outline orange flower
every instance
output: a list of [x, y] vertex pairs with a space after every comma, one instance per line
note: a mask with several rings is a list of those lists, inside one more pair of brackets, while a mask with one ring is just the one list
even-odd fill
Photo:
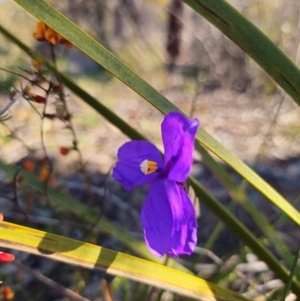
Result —
[[50, 166], [48, 165], [43, 165], [40, 170], [38, 175], [38, 179], [41, 181], [43, 181], [47, 180], [50, 172]]
[[45, 32], [45, 38], [50, 44], [55, 45], [60, 42], [61, 42], [62, 38], [61, 35], [56, 32], [52, 29], [48, 27], [47, 28]]
[[49, 185], [51, 186], [55, 186], [59, 183], [58, 182], [56, 178], [52, 176], [48, 179], [50, 171], [50, 166], [48, 165], [42, 165], [39, 171], [38, 175], [38, 179], [43, 182], [47, 180], [48, 180], [49, 181]]
[[43, 22], [39, 21], [36, 25], [36, 31], [33, 35], [34, 38], [39, 41], [46, 41], [52, 45], [57, 45], [55, 44], [60, 43], [66, 46], [72, 46], [72, 44], [61, 36], [61, 35], [45, 24]]
[[42, 22], [37, 22], [36, 27], [36, 31], [33, 35], [33, 37], [39, 41], [43, 41], [47, 40], [45, 38], [46, 25]]
[[14, 293], [10, 287], [9, 286], [5, 286], [2, 289], [2, 293], [5, 301], [6, 300], [10, 300], [14, 298]]
[[33, 171], [35, 167], [35, 163], [33, 161], [29, 160], [25, 160], [22, 165], [23, 165], [24, 169], [26, 169], [28, 171]]

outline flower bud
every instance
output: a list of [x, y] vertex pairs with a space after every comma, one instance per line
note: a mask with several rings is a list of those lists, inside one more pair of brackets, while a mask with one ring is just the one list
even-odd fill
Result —
[[27, 170], [28, 171], [33, 171], [35, 167], [35, 163], [33, 161], [29, 160], [25, 160], [22, 164], [23, 168]]
[[54, 83], [56, 84], [53, 84], [52, 88], [54, 92], [58, 93], [62, 92], [62, 86], [58, 83]]
[[8, 253], [0, 252], [0, 263], [8, 263], [14, 260], [15, 258], [16, 257], [12, 254]]
[[14, 297], [14, 293], [10, 287], [8, 286], [4, 286], [2, 289], [2, 293], [4, 300], [12, 300]]
[[35, 102], [37, 103], [41, 103], [45, 104], [46, 102], [46, 98], [42, 96], [34, 94], [35, 93], [28, 92], [27, 91], [26, 96], [28, 96], [30, 100]]
[[61, 146], [60, 151], [61, 155], [65, 155], [64, 156], [68, 154], [70, 150], [70, 148], [62, 147]]

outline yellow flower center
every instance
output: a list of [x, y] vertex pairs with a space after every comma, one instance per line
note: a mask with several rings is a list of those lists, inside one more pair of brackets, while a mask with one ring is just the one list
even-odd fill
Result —
[[148, 175], [156, 171], [158, 167], [157, 168], [157, 163], [155, 161], [151, 161], [146, 159], [146, 160], [143, 161], [140, 165], [141, 171], [146, 175]]

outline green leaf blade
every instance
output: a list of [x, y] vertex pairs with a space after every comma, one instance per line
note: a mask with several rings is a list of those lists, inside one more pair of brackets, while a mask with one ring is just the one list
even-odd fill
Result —
[[[17, 3], [58, 32], [65, 38], [119, 79], [149, 102], [155, 107], [165, 114], [171, 111], [178, 111], [178, 108], [142, 79], [138, 76], [106, 49], [48, 4], [42, 0], [13, 0]], [[204, 130], [200, 129], [197, 138], [199, 142], [209, 149], [235, 170], [252, 185], [257, 189], [286, 214], [297, 224], [300, 225], [300, 213], [276, 191], [260, 177], [255, 173], [245, 164], [231, 153]]]
[[104, 271], [110, 274], [129, 278], [133, 280], [151, 285], [199, 300], [212, 301], [218, 300], [223, 301], [250, 301], [241, 295], [208, 282], [200, 278], [172, 269], [168, 267], [132, 256], [90, 244], [30, 228], [25, 227], [3, 221], [0, 225], [0, 246], [27, 252], [66, 263], [83, 267], [90, 269], [96, 269]]

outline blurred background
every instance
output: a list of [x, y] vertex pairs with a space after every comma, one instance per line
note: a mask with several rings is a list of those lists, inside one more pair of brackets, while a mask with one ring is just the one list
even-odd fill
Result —
[[[54, 6], [109, 49], [139, 75], [153, 86], [188, 115], [201, 119], [201, 126], [240, 158], [250, 163], [260, 156], [267, 159], [285, 159], [299, 155], [299, 121], [299, 111], [296, 106], [268, 76], [232, 42], [200, 16], [180, 1], [155, 0], [151, 1], [119, 0], [105, 1], [97, 0], [50, 1]], [[59, 69], [71, 76], [82, 87], [156, 143], [160, 144], [160, 134], [159, 125], [162, 115], [144, 101], [136, 94], [74, 48], [61, 47], [58, 52]], [[294, 61], [298, 61], [297, 54], [299, 43], [299, 15], [300, 5], [296, 1], [231, 1], [233, 5], [254, 23]], [[121, 135], [74, 95], [69, 94], [69, 105], [75, 118], [80, 146], [85, 160], [104, 172], [108, 170], [108, 165], [115, 160], [116, 148], [127, 139]], [[12, 130], [37, 152], [40, 148], [39, 127], [36, 116], [25, 101], [20, 100], [10, 113], [15, 117], [8, 123], [10, 130], [1, 124], [1, 157], [9, 162], [18, 161], [26, 155], [27, 151], [21, 141], [14, 139], [8, 140], [8, 134]], [[12, 1], [4, 1], [0, 8], [1, 25], [8, 29], [26, 44], [47, 54], [47, 45], [35, 41], [32, 36], [37, 20]], [[1, 35], [0, 66], [17, 71], [31, 64], [30, 58]], [[69, 140], [56, 122], [49, 122], [46, 127], [48, 148], [53, 156], [60, 160], [57, 150]], [[13, 83], [20, 86], [22, 82], [16, 77], [1, 70], [1, 107], [7, 102], [5, 88]], [[76, 159], [76, 154], [71, 155], [60, 161], [58, 167], [63, 169]]]
[[[299, 195], [300, 159], [300, 111], [297, 106], [268, 75], [217, 29], [179, 0], [67, 0], [63, 1], [51, 0], [51, 4], [111, 51], [134, 71], [188, 115], [199, 119], [202, 127], [238, 157], [255, 168], [257, 172], [291, 201]], [[131, 193], [126, 193], [107, 175], [116, 160], [117, 148], [129, 139], [71, 92], [67, 92], [67, 98], [84, 164], [94, 187], [109, 187], [111, 204], [105, 208], [105, 215], [142, 238], [142, 231], [139, 220], [139, 213], [146, 190], [141, 189]], [[156, 144], [162, 150], [160, 126], [163, 115], [128, 88], [76, 49], [59, 46], [56, 51], [59, 70], [70, 76], [76, 83]], [[300, 2], [277, 0], [233, 0], [228, 1], [258, 27], [296, 63], [300, 62], [299, 46], [300, 38]], [[41, 119], [26, 100], [20, 98], [10, 110], [10, 120], [0, 123], [0, 156], [2, 161], [11, 164], [21, 164], [29, 160], [38, 165], [35, 169], [37, 173], [45, 155], [41, 144]], [[62, 156], [60, 147], [72, 147], [72, 135], [60, 120], [44, 120], [45, 144], [54, 167], [54, 175], [58, 182], [64, 183], [70, 195], [83, 201], [86, 197], [85, 184], [78, 172], [79, 166], [78, 153], [74, 151]], [[85, 294], [92, 300], [101, 300], [98, 287], [102, 274], [47, 261], [25, 254], [18, 254], [27, 265], [65, 285]], [[0, 1], [0, 24], [11, 32], [27, 45], [49, 57], [48, 45], [36, 41], [33, 37], [37, 20], [12, 1]], [[32, 294], [36, 289], [32, 276], [23, 278], [25, 272], [15, 267], [4, 270], [2, 277], [16, 292], [15, 300], [65, 300], [54, 294], [47, 298], [49, 291], [43, 287], [38, 290], [38, 294]], [[0, 67], [21, 73], [31, 66], [31, 58], [0, 33]], [[229, 206], [230, 198], [225, 190], [203, 164], [200, 155], [196, 152], [193, 173], [209, 191], [225, 204]], [[238, 248], [239, 242], [226, 228], [214, 244], [213, 251], [219, 256], [229, 258], [235, 254], [243, 254], [242, 262], [247, 252]], [[9, 103], [7, 88], [13, 85], [19, 89], [26, 85], [26, 81], [12, 74], [0, 70], [0, 111]], [[201, 217], [199, 221], [199, 245], [203, 247], [218, 221], [201, 206]], [[273, 221], [281, 215], [259, 194], [249, 187], [248, 194], [252, 201]], [[35, 198], [24, 195], [23, 206], [29, 208], [29, 214], [43, 217], [54, 218], [45, 204], [37, 204]], [[0, 209], [10, 221], [27, 224], [15, 205], [1, 198]], [[81, 230], [64, 227], [61, 233], [47, 222], [32, 222], [34, 226], [78, 239], [83, 239]], [[299, 229], [282, 221], [279, 228], [289, 233], [283, 237], [295, 251]], [[116, 250], [129, 251], [110, 238], [102, 235], [91, 241]], [[124, 287], [119, 300], [134, 300], [132, 283], [124, 283], [117, 280], [115, 284], [121, 283]], [[234, 212], [255, 233], [256, 229], [248, 215], [237, 207]], [[232, 280], [228, 275], [222, 285], [239, 291], [241, 278], [237, 277]], [[36, 109], [41, 112], [43, 105], [35, 104]], [[103, 191], [95, 193], [96, 198], [103, 196]], [[210, 278], [211, 274], [204, 272], [201, 276]], [[269, 280], [273, 276], [264, 274]], [[17, 271], [23, 276], [18, 278]], [[230, 170], [239, 182], [238, 177]]]

